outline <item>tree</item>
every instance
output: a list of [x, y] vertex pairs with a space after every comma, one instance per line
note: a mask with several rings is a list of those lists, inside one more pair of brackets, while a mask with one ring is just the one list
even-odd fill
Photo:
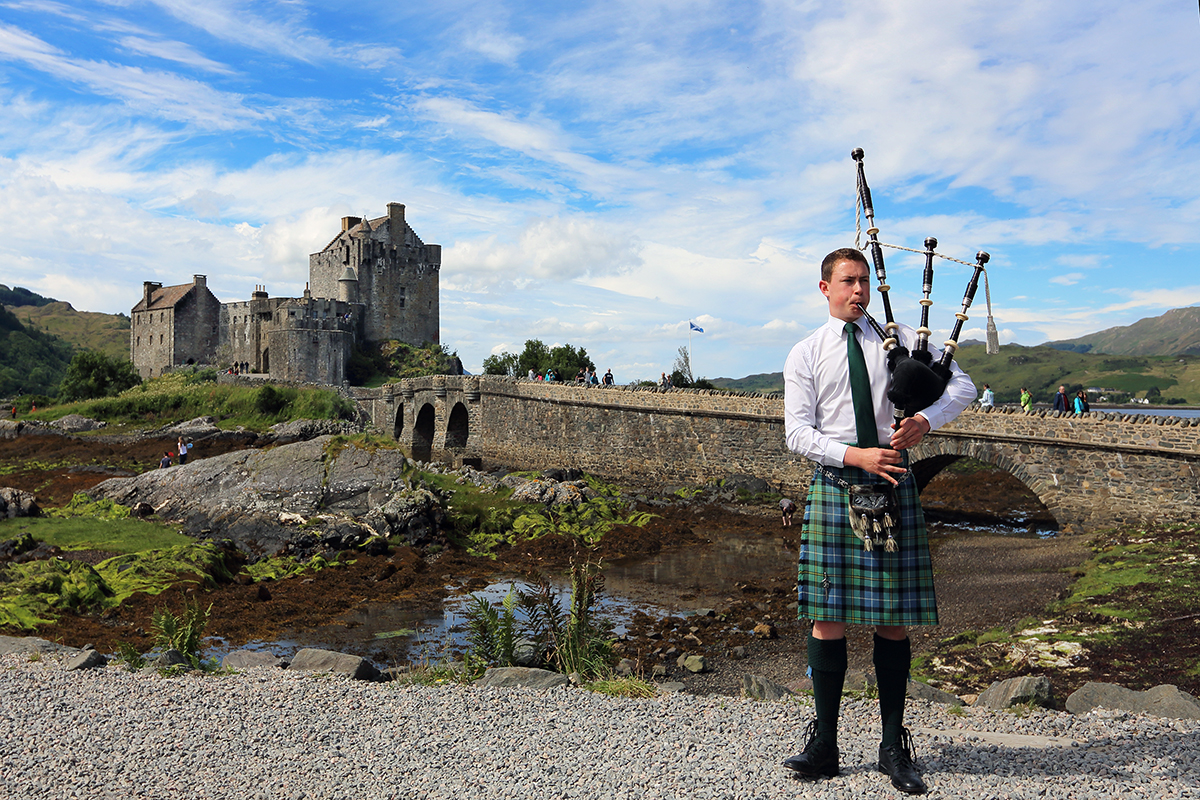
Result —
[[694, 379], [690, 362], [690, 354], [687, 347], [680, 346], [670, 374], [672, 385], [678, 388], [690, 388], [694, 382]]
[[524, 350], [519, 354], [513, 354], [506, 351], [486, 358], [483, 363], [484, 374], [526, 377], [531, 370], [538, 375], [544, 375], [548, 369], [553, 368], [561, 380], [572, 380], [580, 368], [591, 369], [595, 367], [588, 357], [584, 348], [575, 348], [570, 343], [550, 348], [538, 339], [530, 339], [525, 342]]
[[59, 389], [60, 398], [65, 401], [84, 400], [116, 395], [125, 390], [141, 383], [141, 379], [129, 360], [110, 357], [98, 351], [86, 350], [76, 354], [68, 367]]

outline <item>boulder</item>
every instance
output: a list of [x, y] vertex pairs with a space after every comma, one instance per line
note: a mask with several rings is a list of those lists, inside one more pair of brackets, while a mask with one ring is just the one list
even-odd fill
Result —
[[107, 666], [107, 658], [95, 650], [88, 647], [71, 657], [65, 662], [64, 667], [67, 670], [79, 670]]
[[791, 691], [785, 687], [760, 676], [745, 674], [742, 681], [742, 695], [747, 698], [762, 701], [777, 701], [793, 695]]
[[41, 515], [41, 511], [36, 502], [33, 494], [19, 489], [8, 487], [0, 487], [0, 518], [37, 517]]
[[568, 676], [542, 669], [521, 667], [501, 667], [487, 669], [484, 675], [473, 683], [477, 686], [503, 688], [518, 687], [545, 690], [570, 685]]
[[45, 655], [73, 655], [81, 652], [77, 649], [36, 637], [17, 637], [0, 635], [0, 656], [11, 655], [30, 655], [34, 654]]
[[1200, 704], [1195, 697], [1180, 691], [1175, 685], [1160, 685], [1145, 691], [1137, 691], [1109, 683], [1088, 682], [1069, 696], [1066, 702], [1066, 709], [1073, 714], [1084, 714], [1098, 708], [1147, 714], [1178, 719], [1200, 719]]
[[907, 697], [944, 705], [963, 705], [963, 700], [957, 696], [941, 690], [922, 682], [909, 680], [907, 687]]
[[98, 430], [107, 426], [107, 422], [99, 421], [76, 414], [69, 414], [48, 424], [48, 426], [70, 433]]
[[1052, 706], [1052, 691], [1049, 678], [1042, 676], [1023, 676], [994, 683], [978, 696], [974, 706], [997, 709], [1003, 709], [1016, 705], [1032, 703], [1039, 706], [1048, 707]]
[[361, 657], [315, 648], [304, 648], [299, 651], [288, 666], [289, 670], [298, 671], [319, 672], [346, 675], [356, 680], [374, 681], [381, 677], [377, 668], [367, 660]]
[[843, 686], [843, 691], [869, 691], [876, 686], [876, 679], [874, 674], [862, 670], [852, 669], [847, 671], [844, 679]]
[[702, 655], [684, 653], [679, 656], [676, 662], [678, 667], [685, 669], [693, 673], [701, 673], [709, 671], [709, 665], [706, 658]]
[[171, 669], [180, 667], [188, 669], [192, 669], [191, 664], [185, 656], [179, 651], [175, 649], [169, 649], [160, 654], [150, 662], [150, 666], [156, 669]]

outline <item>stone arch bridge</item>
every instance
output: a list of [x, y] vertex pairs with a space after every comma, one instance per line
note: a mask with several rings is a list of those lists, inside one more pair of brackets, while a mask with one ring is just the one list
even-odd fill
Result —
[[[782, 399], [774, 395], [734, 394], [689, 390], [549, 384], [491, 376], [436, 376], [407, 380], [372, 390], [354, 390], [356, 399], [380, 429], [394, 436], [414, 458], [455, 463], [500, 463], [516, 468], [574, 467], [629, 482], [696, 485], [741, 473], [762, 477], [792, 496], [803, 494], [810, 478], [810, 463], [785, 449]], [[1075, 418], [1040, 412], [967, 409], [955, 422], [933, 433], [910, 452], [914, 474], [923, 488], [936, 473], [961, 457], [971, 457], [1003, 468], [1025, 484], [1051, 512], [1064, 532], [1081, 532], [1119, 524], [1190, 520], [1200, 517], [1200, 420], [1095, 412]]]

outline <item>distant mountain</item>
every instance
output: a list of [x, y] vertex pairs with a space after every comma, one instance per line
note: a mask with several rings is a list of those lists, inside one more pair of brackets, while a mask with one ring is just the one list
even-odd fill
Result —
[[109, 356], [126, 359], [130, 357], [129, 339], [130, 319], [126, 315], [76, 311], [69, 303], [33, 295], [19, 288], [11, 292], [24, 292], [47, 302], [25, 305], [4, 305], [8, 310], [28, 328], [44, 331], [65, 340], [78, 349], [97, 350]]
[[9, 306], [42, 306], [56, 301], [53, 299], [42, 296], [22, 287], [16, 287], [10, 288], [4, 284], [0, 284], [0, 305]]
[[1049, 342], [1048, 346], [1061, 350], [1135, 356], [1200, 355], [1200, 305], [1186, 308], [1173, 309], [1160, 316], [1141, 319], [1133, 325], [1114, 327], [1074, 339]]
[[722, 378], [709, 379], [711, 383], [719, 389], [766, 393], [777, 392], [782, 393], [784, 389], [783, 372], [757, 374], [738, 379]]

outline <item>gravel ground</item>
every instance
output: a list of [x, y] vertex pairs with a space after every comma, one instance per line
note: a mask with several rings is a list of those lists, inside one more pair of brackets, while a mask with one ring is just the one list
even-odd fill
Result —
[[[844, 704], [841, 777], [814, 783], [799, 783], [781, 766], [811, 714], [808, 701], [759, 703], [725, 697], [667, 694], [648, 700], [613, 699], [578, 689], [532, 690], [360, 683], [340, 677], [259, 668], [232, 675], [193, 675], [165, 679], [152, 672], [132, 674], [117, 666], [69, 673], [52, 657], [0, 657], [0, 798], [463, 798], [848, 798], [901, 796], [874, 767], [879, 722], [873, 700], [847, 700]], [[1047, 710], [1018, 715], [967, 708], [959, 713], [913, 700], [907, 715], [931, 797], [1010, 798], [1200, 798], [1200, 723], [1109, 712], [1077, 716]]]

